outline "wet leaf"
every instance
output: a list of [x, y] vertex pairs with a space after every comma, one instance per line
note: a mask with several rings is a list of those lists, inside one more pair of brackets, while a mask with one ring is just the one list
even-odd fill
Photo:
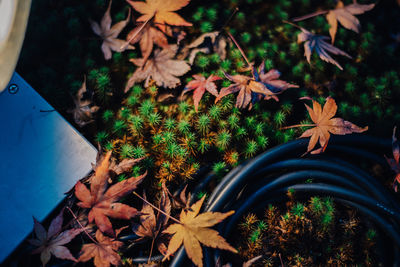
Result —
[[123, 242], [114, 239], [103, 235], [101, 231], [97, 229], [96, 235], [97, 243], [84, 244], [81, 251], [81, 255], [78, 260], [80, 262], [86, 262], [93, 258], [94, 265], [97, 267], [108, 267], [111, 265], [118, 266], [121, 262], [121, 257], [117, 252], [119, 248], [123, 245]]
[[117, 183], [108, 188], [108, 181], [110, 177], [110, 162], [111, 151], [106, 154], [106, 155], [96, 167], [95, 174], [90, 179], [90, 190], [79, 180], [75, 186], [75, 195], [81, 202], [77, 203], [79, 207], [90, 209], [88, 216], [89, 223], [94, 221], [101, 231], [115, 237], [115, 234], [110, 221], [108, 217], [119, 219], [130, 219], [139, 213], [136, 209], [125, 204], [115, 202], [121, 198], [136, 189], [137, 185], [141, 183], [146, 174], [136, 177], [132, 177]]
[[216, 97], [218, 97], [218, 93], [216, 84], [214, 82], [222, 79], [219, 77], [211, 74], [207, 79], [203, 76], [198, 74], [199, 75], [193, 75], [194, 80], [190, 81], [186, 86], [182, 93], [182, 95], [183, 95], [188, 92], [193, 91], [193, 99], [196, 112], [198, 111], [198, 106], [201, 99], [205, 92], [206, 91], [207, 91]]
[[145, 81], [145, 87], [148, 87], [150, 80], [153, 80], [157, 86], [169, 88], [173, 88], [177, 87], [180, 83], [180, 79], [176, 78], [183, 75], [189, 71], [190, 67], [185, 61], [173, 59], [176, 53], [177, 49], [177, 45], [173, 45], [168, 48], [161, 50], [156, 50], [153, 57], [148, 59], [147, 61], [142, 58], [138, 59], [131, 59], [131, 62], [139, 67], [132, 75], [128, 81], [125, 88], [125, 93], [135, 84], [139, 82]]
[[136, 1], [126, 0], [135, 10], [143, 15], [136, 20], [140, 22], [144, 22], [154, 17], [154, 22], [162, 31], [166, 32], [166, 25], [181, 26], [192, 26], [192, 24], [186, 21], [180, 16], [174, 12], [180, 9], [189, 4], [190, 0], [148, 0], [144, 2], [142, 1]]
[[330, 38], [329, 37], [317, 35], [315, 35], [303, 28], [300, 28], [302, 32], [298, 34], [297, 39], [298, 37], [298, 43], [304, 42], [304, 50], [305, 50], [304, 54], [307, 59], [308, 63], [310, 63], [311, 55], [314, 50], [322, 60], [335, 65], [341, 70], [343, 70], [339, 63], [330, 56], [329, 53], [336, 55], [342, 55], [352, 59], [352, 57], [345, 52], [334, 46], [324, 41]]
[[53, 219], [47, 232], [42, 225], [34, 218], [34, 232], [37, 239], [31, 239], [27, 241], [38, 248], [32, 251], [32, 254], [41, 253], [41, 260], [43, 267], [47, 264], [50, 259], [52, 255], [60, 259], [64, 259], [73, 261], [77, 261], [75, 257], [71, 253], [67, 247], [63, 246], [68, 243], [79, 234], [84, 230], [81, 228], [77, 229], [73, 229], [67, 230], [62, 232], [63, 216], [64, 209], [63, 208], [56, 218]]
[[120, 33], [125, 27], [128, 23], [130, 19], [130, 10], [127, 18], [119, 23], [115, 24], [111, 27], [112, 22], [110, 12], [112, 0], [110, 0], [109, 6], [104, 15], [99, 26], [98, 22], [90, 21], [91, 26], [94, 33], [101, 37], [103, 41], [101, 48], [103, 52], [105, 60], [111, 59], [112, 55], [112, 51], [118, 52], [122, 52], [128, 49], [134, 49], [134, 47], [130, 45], [126, 45], [126, 41], [117, 38]]
[[168, 252], [164, 259], [164, 260], [177, 251], [182, 244], [183, 244], [188, 256], [196, 266], [203, 266], [203, 254], [200, 244], [202, 244], [209, 247], [227, 250], [236, 253], [236, 249], [229, 245], [224, 238], [220, 236], [218, 232], [209, 228], [219, 223], [234, 213], [234, 210], [226, 213], [212, 212], [207, 212], [199, 214], [200, 210], [206, 196], [191, 206], [191, 211], [182, 211], [180, 215], [180, 224], [176, 223], [169, 226], [164, 232], [165, 233], [173, 235], [168, 246]]

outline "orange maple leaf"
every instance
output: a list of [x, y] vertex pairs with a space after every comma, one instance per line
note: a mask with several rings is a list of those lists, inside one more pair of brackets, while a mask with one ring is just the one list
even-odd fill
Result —
[[190, 0], [147, 0], [146, 2], [138, 1], [127, 0], [128, 3], [137, 11], [143, 15], [136, 20], [142, 22], [150, 20], [154, 17], [154, 22], [164, 33], [166, 30], [166, 24], [176, 26], [192, 26], [192, 24], [186, 21], [180, 16], [174, 12], [189, 4]]

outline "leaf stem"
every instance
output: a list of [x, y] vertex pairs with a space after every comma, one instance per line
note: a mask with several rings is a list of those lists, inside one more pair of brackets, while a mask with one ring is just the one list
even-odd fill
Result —
[[317, 125], [315, 124], [298, 124], [296, 125], [289, 126], [283, 127], [281, 127], [280, 130], [288, 129], [292, 128], [305, 127], [313, 127]]
[[328, 10], [319, 10], [321, 11], [317, 11], [303, 16], [293, 18], [292, 21], [296, 22], [311, 18], [316, 16], [325, 14], [329, 12]]
[[163, 211], [155, 206], [135, 192], [132, 193], [139, 198], [144, 202], [151, 206], [153, 208], [169, 218], [174, 221], [180, 224], [182, 224], [182, 222], [181, 222], [175, 218], [168, 214]]
[[141, 26], [138, 31], [134, 34], [133, 35], [124, 45], [122, 45], [120, 49], [125, 49], [134, 38], [142, 31], [147, 24], [154, 16], [153, 14], [153, 16], [146, 20]]
[[293, 26], [299, 29], [301, 29], [303, 28], [294, 23], [286, 20], [282, 20], [283, 22]]
[[225, 27], [227, 27], [227, 26], [231, 21], [236, 14], [239, 10], [239, 9], [240, 8], [236, 7], [230, 16], [221, 28], [219, 32], [222, 32]]
[[85, 227], [82, 225], [77, 217], [71, 209], [71, 208], [67, 206], [66, 208], [67, 208], [72, 215], [79, 225], [83, 230], [87, 236], [88, 236], [90, 240], [96, 244], [99, 244], [87, 231]]
[[237, 42], [236, 40], [228, 30], [227, 33], [230, 38], [234, 43], [239, 50], [241, 54], [250, 68], [252, 68], [252, 64], [249, 61], [244, 52], [240, 46]]

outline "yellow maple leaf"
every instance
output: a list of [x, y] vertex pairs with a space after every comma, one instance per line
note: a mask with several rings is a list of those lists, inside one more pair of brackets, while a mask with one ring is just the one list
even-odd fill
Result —
[[199, 214], [200, 210], [205, 198], [205, 196], [190, 207], [192, 208], [186, 211], [182, 210], [180, 217], [180, 224], [176, 223], [169, 226], [164, 232], [165, 233], [173, 235], [169, 243], [167, 253], [163, 260], [167, 259], [172, 254], [178, 250], [183, 243], [188, 256], [196, 266], [203, 267], [203, 255], [200, 243], [209, 247], [227, 250], [237, 253], [237, 250], [227, 243], [225, 239], [219, 235], [217, 231], [209, 228], [219, 223], [234, 213], [234, 211], [230, 211], [226, 213], [214, 212], [207, 212]]

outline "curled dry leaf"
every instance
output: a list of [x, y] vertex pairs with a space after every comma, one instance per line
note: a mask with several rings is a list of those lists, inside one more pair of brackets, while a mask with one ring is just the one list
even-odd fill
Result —
[[[337, 106], [334, 98], [328, 97], [324, 106], [322, 110], [320, 103], [312, 99], [313, 104], [313, 108], [310, 108], [306, 103], [305, 105], [312, 120], [315, 124], [307, 125], [299, 125], [286, 127], [284, 128], [289, 128], [305, 126], [310, 126], [315, 127], [305, 131], [299, 138], [304, 138], [311, 137], [308, 145], [307, 152], [311, 152], [311, 154], [317, 154], [322, 152], [327, 148], [328, 142], [330, 138], [330, 134], [343, 135], [354, 133], [360, 133], [364, 132], [368, 130], [368, 126], [363, 128], [359, 127], [352, 123], [341, 118], [333, 118], [337, 111]], [[319, 140], [320, 148], [312, 151], [316, 145]]]
[[68, 243], [79, 234], [84, 230], [82, 228], [76, 229], [70, 229], [62, 232], [63, 216], [64, 209], [63, 208], [56, 218], [53, 219], [47, 231], [44, 228], [34, 217], [34, 232], [37, 239], [31, 239], [27, 241], [38, 248], [32, 251], [32, 254], [41, 253], [41, 261], [44, 267], [48, 262], [52, 255], [60, 259], [64, 259], [73, 261], [77, 261], [75, 257], [71, 253], [64, 245]]
[[126, 0], [135, 10], [143, 15], [136, 20], [142, 22], [148, 21], [154, 17], [154, 22], [162, 31], [166, 32], [166, 25], [181, 26], [192, 26], [192, 24], [186, 21], [180, 16], [174, 12], [180, 9], [189, 4], [190, 0], [148, 0], [144, 2], [140, 1], [136, 1]]
[[177, 49], [177, 45], [173, 45], [168, 48], [161, 50], [155, 50], [153, 58], [149, 58], [147, 61], [142, 58], [138, 59], [131, 59], [130, 61], [138, 67], [138, 68], [132, 75], [128, 81], [125, 88], [125, 93], [135, 84], [139, 82], [145, 81], [145, 87], [149, 86], [150, 78], [155, 82], [157, 86], [169, 88], [173, 88], [177, 87], [180, 83], [180, 79], [176, 78], [183, 75], [189, 71], [190, 67], [185, 61], [173, 59], [176, 53]]
[[128, 17], [124, 20], [116, 24], [111, 27], [112, 22], [110, 12], [112, 0], [110, 0], [109, 6], [104, 15], [99, 26], [98, 22], [90, 21], [91, 26], [94, 33], [101, 37], [103, 41], [101, 48], [103, 52], [105, 59], [107, 60], [111, 59], [112, 53], [111, 51], [122, 52], [127, 49], [134, 49], [134, 47], [130, 45], [126, 46], [126, 41], [117, 38], [120, 33], [126, 26], [130, 19], [130, 9], [129, 12]]
[[[139, 42], [140, 47], [143, 59], [145, 61], [147, 60], [153, 50], [154, 44], [155, 44], [164, 49], [168, 48], [168, 42], [167, 38], [164, 33], [149, 24], [147, 24], [142, 30], [142, 25], [140, 25], [135, 28], [128, 34], [127, 39], [133, 45]], [[131, 40], [131, 39], [134, 35], [135, 37]]]
[[234, 93], [239, 92], [236, 103], [236, 107], [241, 108], [245, 108], [249, 106], [251, 110], [251, 106], [248, 105], [252, 102], [254, 96], [258, 97], [258, 94], [271, 97], [275, 94], [270, 90], [261, 82], [255, 80], [254, 78], [242, 75], [231, 75], [225, 74], [226, 78], [234, 83], [228, 87], [222, 88], [215, 102], [217, 102], [223, 97], [230, 94]]
[[392, 143], [392, 148], [393, 158], [389, 158], [385, 156], [386, 159], [391, 168], [395, 173], [396, 175], [393, 184], [393, 186], [396, 193], [398, 190], [398, 186], [400, 183], [400, 162], [399, 164], [400, 156], [399, 140], [396, 137], [396, 128], [395, 126], [393, 130]]
[[[154, 210], [148, 203], [144, 202], [141, 212], [140, 220], [140, 224], [133, 224], [133, 232], [140, 237], [137, 241], [148, 238], [153, 240], [152, 244], [156, 244], [157, 248], [161, 254], [166, 255], [167, 247], [164, 240], [161, 235], [161, 233], [165, 228], [167, 224], [169, 217], [166, 216], [158, 212], [156, 217]], [[161, 193], [161, 197], [159, 207], [162, 211], [169, 215], [171, 211], [171, 203], [164, 185]], [[145, 200], [147, 198], [144, 196]]]
[[211, 74], [207, 79], [203, 76], [198, 74], [199, 75], [193, 75], [194, 80], [190, 81], [186, 86], [182, 93], [182, 95], [183, 95], [188, 92], [194, 90], [193, 95], [193, 99], [196, 112], [198, 111], [198, 109], [199, 103], [206, 90], [207, 91], [216, 97], [218, 97], [218, 93], [216, 84], [214, 82], [222, 79], [219, 77]]
[[123, 242], [114, 239], [103, 235], [101, 231], [97, 230], [96, 237], [97, 243], [84, 244], [81, 251], [81, 255], [78, 260], [80, 262], [86, 262], [93, 258], [94, 265], [97, 267], [109, 267], [110, 265], [119, 266], [121, 262], [121, 257], [117, 252], [119, 248], [123, 245]]
[[86, 77], [84, 77], [84, 80], [82, 84], [80, 89], [77, 92], [74, 99], [73, 98], [75, 107], [71, 110], [68, 110], [68, 112], [73, 114], [73, 116], [75, 123], [81, 127], [93, 122], [93, 115], [99, 110], [99, 106], [93, 106], [92, 103], [92, 94], [89, 94], [89, 93], [86, 86]]
[[360, 27], [360, 23], [358, 19], [353, 15], [358, 15], [370, 10], [374, 8], [375, 4], [371, 4], [367, 5], [359, 4], [356, 1], [352, 4], [345, 6], [342, 1], [338, 1], [337, 5], [335, 9], [331, 10], [327, 13], [326, 18], [330, 26], [329, 32], [331, 37], [332, 43], [333, 44], [335, 40], [335, 36], [337, 31], [338, 20], [342, 26], [359, 34]]
[[138, 177], [132, 177], [117, 183], [111, 186], [107, 189], [110, 176], [109, 163], [111, 154], [110, 150], [96, 167], [95, 174], [90, 179], [90, 190], [82, 183], [79, 180], [75, 186], [75, 195], [81, 202], [77, 203], [79, 207], [90, 209], [88, 216], [89, 223], [94, 221], [101, 231], [110, 235], [115, 236], [115, 234], [110, 221], [108, 217], [128, 220], [139, 213], [136, 209], [125, 204], [115, 202], [121, 198], [136, 189], [137, 185], [141, 183], [146, 174]]
[[213, 32], [205, 33], [200, 36], [191, 43], [183, 50], [190, 51], [188, 59], [189, 63], [192, 65], [198, 53], [210, 54], [211, 53], [217, 53], [222, 61], [226, 59], [226, 48], [228, 44], [227, 40], [219, 31]]
[[236, 253], [236, 249], [229, 245], [224, 238], [220, 236], [218, 232], [209, 228], [219, 223], [234, 213], [234, 210], [226, 213], [212, 212], [207, 212], [199, 214], [200, 210], [206, 196], [191, 206], [191, 210], [187, 211], [182, 210], [180, 216], [180, 224], [176, 223], [169, 226], [164, 232], [165, 233], [173, 235], [169, 243], [167, 254], [163, 260], [167, 259], [171, 255], [177, 251], [182, 244], [183, 244], [188, 256], [196, 266], [203, 267], [203, 256], [200, 244], [202, 244], [209, 247], [227, 250]]
[[305, 50], [304, 54], [307, 59], [308, 63], [310, 63], [311, 55], [314, 50], [322, 60], [335, 65], [341, 70], [343, 70], [339, 63], [330, 56], [329, 53], [336, 55], [342, 55], [352, 59], [350, 55], [336, 47], [324, 41], [330, 38], [329, 37], [317, 35], [315, 35], [303, 28], [300, 28], [301, 30], [297, 37], [298, 39], [298, 43], [304, 42], [304, 50]]
[[267, 88], [267, 89], [273, 93], [272, 95], [265, 95], [263, 99], [267, 100], [271, 98], [276, 99], [274, 100], [279, 101], [277, 94], [280, 94], [290, 88], [297, 88], [300, 86], [293, 84], [291, 84], [285, 81], [281, 80], [279, 80], [279, 78], [281, 74], [278, 70], [274, 69], [272, 69], [267, 72], [265, 70], [265, 62], [263, 61], [260, 66], [259, 69], [259, 73], [253, 69], [253, 73], [256, 79], [263, 83]]

